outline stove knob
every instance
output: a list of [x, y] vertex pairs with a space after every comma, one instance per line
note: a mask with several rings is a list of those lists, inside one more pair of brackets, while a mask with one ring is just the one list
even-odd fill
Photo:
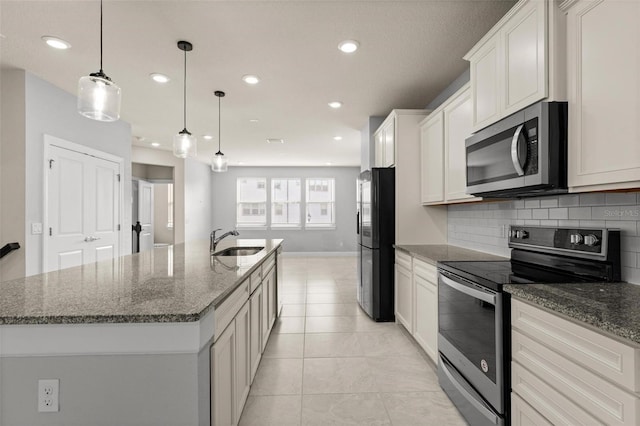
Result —
[[519, 239], [522, 237], [522, 232], [524, 231], [518, 230], [516, 232], [516, 238]]
[[583, 239], [583, 237], [582, 235], [578, 233], [579, 234], [571, 234], [570, 236], [570, 240], [571, 244], [578, 244], [582, 243]]
[[599, 239], [594, 235], [592, 234], [588, 234], [590, 235], [585, 236], [584, 241], [587, 246], [594, 246], [598, 244], [599, 243]]
[[523, 230], [521, 234], [521, 238], [523, 239], [527, 239], [529, 235], [528, 232]]

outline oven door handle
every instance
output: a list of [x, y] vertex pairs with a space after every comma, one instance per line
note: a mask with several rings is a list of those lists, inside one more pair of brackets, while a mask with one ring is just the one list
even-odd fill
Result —
[[470, 287], [463, 284], [458, 283], [442, 274], [440, 274], [440, 278], [443, 283], [457, 290], [470, 296], [484, 301], [493, 305], [495, 305], [495, 300], [496, 298], [494, 294], [487, 293]]
[[460, 382], [464, 378], [458, 377], [459, 378], [454, 377], [454, 373], [457, 376], [451, 369], [449, 362], [439, 355], [440, 361], [439, 366], [452, 384], [456, 389], [475, 409], [488, 419], [491, 424], [498, 425], [500, 418], [494, 413], [479, 400], [472, 395]]
[[523, 123], [517, 129], [512, 138], [511, 149], [511, 156], [512, 162], [518, 176], [523, 176], [525, 173], [520, 163], [520, 160], [518, 151], [521, 135], [522, 137]]

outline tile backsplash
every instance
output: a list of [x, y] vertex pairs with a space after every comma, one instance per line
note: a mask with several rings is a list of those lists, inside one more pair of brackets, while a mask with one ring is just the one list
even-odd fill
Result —
[[573, 194], [515, 200], [452, 205], [448, 206], [448, 236], [449, 244], [508, 257], [510, 251], [507, 238], [508, 225], [518, 225], [617, 228], [621, 230], [621, 248], [622, 280], [640, 285], [640, 192], [625, 192], [623, 193], [595, 193]]

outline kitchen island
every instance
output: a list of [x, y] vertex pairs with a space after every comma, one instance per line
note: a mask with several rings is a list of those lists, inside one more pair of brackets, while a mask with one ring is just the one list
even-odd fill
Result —
[[[211, 257], [209, 251], [209, 241], [200, 241], [170, 246], [106, 261], [0, 283], [0, 424], [15, 425], [108, 425], [116, 424], [139, 425], [208, 425], [210, 421], [210, 346], [221, 333], [218, 310], [237, 289], [256, 277], [262, 278], [262, 264], [274, 262], [282, 240], [253, 240], [240, 239], [221, 241], [218, 251], [230, 246], [259, 246], [265, 248], [251, 256]], [[37, 413], [38, 379], [60, 378], [60, 413]]]

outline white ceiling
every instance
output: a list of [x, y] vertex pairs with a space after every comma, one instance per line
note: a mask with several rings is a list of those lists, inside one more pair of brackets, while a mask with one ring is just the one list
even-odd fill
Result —
[[[122, 89], [122, 119], [132, 124], [133, 145], [148, 146], [152, 140], [161, 143], [161, 149], [171, 149], [172, 136], [182, 129], [183, 52], [175, 45], [180, 39], [192, 42], [195, 50], [188, 53], [187, 128], [198, 137], [198, 158], [206, 162], [217, 151], [218, 107], [215, 89], [228, 93], [222, 100], [222, 151], [230, 158], [230, 165], [308, 166], [328, 164], [343, 166], [360, 164], [360, 132], [369, 116], [385, 116], [394, 108], [423, 108], [469, 65], [461, 58], [515, 2], [510, 0], [337, 1], [106, 1], [104, 5], [104, 70]], [[0, 8], [0, 67], [24, 69], [74, 94], [79, 77], [99, 70], [99, 2], [92, 0], [64, 1], [2, 1]], [[40, 37], [53, 34], [68, 41], [73, 47], [63, 52], [47, 47]], [[361, 48], [354, 54], [343, 54], [336, 47], [344, 39], [358, 39]], [[165, 73], [173, 79], [166, 85], [158, 85], [148, 77], [153, 72]], [[254, 87], [240, 80], [246, 74], [258, 74], [262, 81]], [[343, 109], [333, 110], [326, 104], [335, 99], [344, 103]], [[284, 138], [285, 144], [266, 144], [266, 138]], [[204, 133], [214, 135], [214, 140], [203, 140]], [[340, 142], [332, 139], [337, 135], [344, 137]]]

